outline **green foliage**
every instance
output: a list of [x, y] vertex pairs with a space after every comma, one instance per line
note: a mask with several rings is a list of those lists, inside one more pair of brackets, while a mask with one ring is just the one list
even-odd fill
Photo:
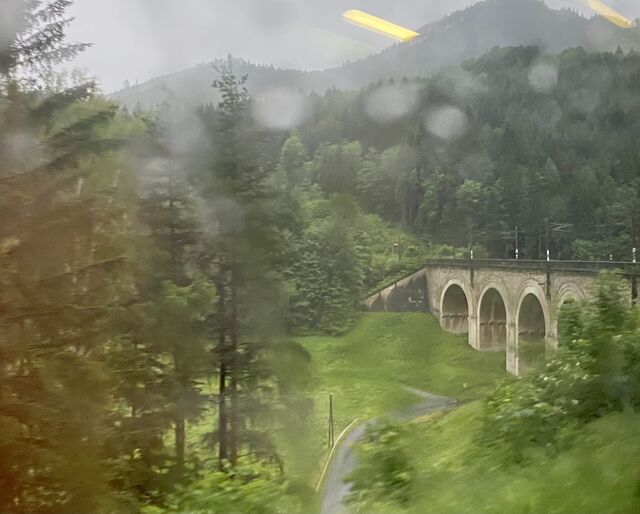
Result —
[[356, 451], [358, 459], [358, 467], [345, 480], [351, 485], [351, 491], [346, 501], [353, 506], [357, 512], [369, 512], [373, 505], [381, 501], [391, 504], [407, 505], [411, 497], [411, 489], [415, 480], [415, 470], [412, 466], [410, 456], [410, 448], [408, 442], [410, 431], [404, 426], [387, 423], [376, 423], [367, 428], [363, 437], [357, 442]]
[[[214, 430], [205, 437], [209, 449], [217, 452], [217, 466], [220, 471], [233, 470], [243, 454], [283, 468], [282, 454], [277, 435], [286, 422], [296, 423], [303, 435], [304, 424], [294, 418], [304, 416], [310, 405], [305, 400], [305, 376], [283, 373], [281, 363], [296, 362], [303, 374], [308, 364], [304, 352], [287, 337], [285, 322], [286, 302], [284, 277], [293, 259], [290, 244], [298, 230], [296, 204], [273, 176], [276, 166], [266, 161], [269, 142], [250, 115], [252, 101], [246, 87], [246, 77], [236, 77], [231, 60], [219, 68], [220, 78], [213, 84], [222, 99], [215, 110], [205, 109], [200, 112], [200, 119], [207, 128], [208, 140], [200, 142], [196, 154], [201, 154], [201, 160], [195, 159], [193, 178], [196, 190], [202, 199], [202, 214], [205, 231], [198, 260], [204, 280], [215, 285], [216, 304], [206, 318], [209, 337], [216, 338], [209, 373], [216, 378]], [[283, 151], [283, 168], [295, 176], [295, 167], [302, 162], [302, 154], [296, 158], [294, 141], [288, 151]], [[286, 417], [281, 413], [286, 409], [290, 411]]]
[[[477, 60], [413, 85], [421, 106], [456, 104], [468, 119], [468, 131], [458, 140], [444, 140], [425, 130], [424, 112], [413, 112], [393, 124], [372, 124], [365, 116], [367, 98], [380, 83], [358, 93], [332, 90], [311, 97], [311, 118], [291, 135], [260, 130], [252, 119], [247, 79], [237, 77], [229, 59], [215, 84], [220, 103], [189, 114], [166, 104], [156, 116], [129, 113], [95, 97], [92, 84], [68, 88], [50, 68], [86, 47], [64, 42], [66, 0], [48, 2], [9, 0], [3, 11], [12, 30], [0, 43], [0, 497], [0, 510], [8, 512], [108, 512], [116, 510], [159, 512], [293, 512], [310, 510], [309, 479], [324, 445], [326, 392], [335, 394], [337, 427], [416, 400], [402, 388], [411, 386], [460, 397], [481, 397], [504, 369], [504, 356], [475, 354], [460, 338], [442, 334], [435, 320], [422, 314], [357, 316], [362, 297], [375, 288], [421, 266], [427, 256], [450, 256], [457, 246], [473, 247], [478, 255], [511, 255], [512, 225], [520, 226], [522, 256], [533, 256], [549, 242], [555, 257], [624, 258], [637, 235], [640, 187], [637, 171], [638, 55], [621, 53], [591, 55], [579, 49], [545, 57], [535, 48], [498, 49]], [[614, 279], [605, 276], [592, 306], [565, 305], [560, 325], [560, 351], [522, 380], [506, 380], [493, 394], [460, 462], [475, 456], [502, 476], [515, 461], [536, 472], [535, 458], [548, 465], [556, 482], [568, 468], [579, 484], [589, 483], [584, 468], [597, 467], [610, 451], [616, 472], [630, 461], [603, 438], [613, 439], [612, 419], [627, 429], [635, 416], [620, 411], [640, 405], [640, 351], [637, 314], [628, 308]], [[417, 433], [403, 427], [383, 425], [370, 428], [360, 449], [362, 466], [353, 476], [355, 503], [367, 511], [381, 500], [394, 508], [410, 508], [425, 489], [410, 441]], [[531, 68], [542, 61], [558, 68], [558, 84], [545, 94], [530, 87]], [[500, 500], [517, 511], [547, 510], [538, 483], [523, 479], [531, 497], [525, 501]], [[309, 337], [301, 345], [287, 338], [287, 327], [305, 333], [347, 334], [343, 338]], [[595, 473], [613, 491], [627, 491], [630, 480], [619, 480]], [[543, 482], [562, 505], [562, 488]], [[597, 452], [588, 455], [579, 445], [593, 444]], [[623, 431], [633, 452], [638, 441]]]
[[[285, 228], [289, 226], [282, 199], [266, 189], [263, 169], [237, 149], [251, 134], [232, 94], [216, 115], [222, 126], [223, 144], [216, 155], [215, 177], [200, 176], [189, 184], [187, 169], [202, 167], [201, 147], [189, 161], [171, 139], [177, 128], [155, 118], [132, 116], [103, 100], [94, 98], [91, 84], [45, 95], [36, 82], [12, 80], [28, 66], [50, 63], [80, 48], [63, 46], [65, 20], [59, 22], [68, 1], [48, 3], [26, 2], [29, 29], [19, 34], [36, 35], [29, 53], [17, 43], [10, 46], [9, 70], [1, 69], [0, 100], [0, 313], [0, 444], [3, 456], [0, 466], [0, 509], [7, 512], [87, 512], [136, 511], [142, 504], [162, 506], [173, 489], [194, 479], [204, 463], [188, 444], [187, 426], [195, 425], [204, 411], [219, 413], [219, 404], [207, 407], [205, 380], [215, 376], [210, 349], [220, 293], [227, 293], [234, 308], [223, 313], [224, 330], [229, 330], [230, 311], [234, 316], [235, 343], [231, 378], [234, 400], [231, 423], [236, 445], [282, 468], [282, 462], [267, 431], [279, 426], [274, 412], [305, 416], [304, 380], [291, 378], [273, 360], [295, 362], [291, 354], [300, 353], [295, 363], [303, 374], [309, 360], [296, 344], [286, 342], [279, 316], [284, 303], [279, 285], [282, 267], [287, 263]], [[216, 214], [229, 214], [218, 202], [231, 198], [241, 210], [243, 230], [239, 235], [223, 216], [207, 218], [196, 201], [195, 186], [205, 197], [213, 187], [228, 198], [214, 198]], [[222, 230], [203, 231], [203, 221], [222, 224]], [[38, 32], [37, 21], [55, 23]], [[220, 264], [225, 270], [217, 277], [211, 272]], [[243, 107], [249, 99], [241, 93]]]
[[629, 401], [629, 395], [638, 393], [628, 387], [633, 378], [624, 364], [623, 355], [635, 352], [635, 347], [630, 347], [628, 341], [634, 341], [637, 328], [635, 316], [623, 299], [623, 285], [616, 276], [605, 274], [598, 279], [595, 302], [582, 310], [571, 304], [562, 312], [560, 346], [557, 352], [546, 362], [531, 371], [522, 379], [506, 379], [487, 400], [484, 426], [480, 437], [486, 446], [505, 453], [507, 460], [521, 461], [532, 447], [545, 447], [555, 452], [564, 443], [556, 438], [562, 428], [578, 425], [619, 410]]
[[[91, 45], [83, 44], [70, 44], [65, 42], [65, 30], [71, 20], [64, 17], [65, 11], [71, 4], [72, 0], [57, 0], [46, 2], [23, 0], [7, 0], [3, 9], [2, 38], [0, 45], [0, 85], [6, 76], [13, 80], [18, 79], [21, 74], [32, 73], [31, 80], [38, 78], [33, 73], [41, 74], [52, 66], [71, 59]], [[46, 87], [47, 83], [39, 85]]]
[[241, 514], [273, 514], [285, 512], [301, 512], [301, 506], [291, 492], [291, 486], [277, 470], [262, 463], [247, 461], [237, 466], [231, 475], [224, 472], [210, 472], [187, 487], [179, 488], [169, 500], [167, 507], [162, 509], [148, 508], [143, 509], [143, 514], [157, 514], [161, 512], [202, 514], [231, 512]]
[[348, 197], [337, 197], [330, 202], [320, 202], [310, 206], [310, 217], [311, 223], [297, 249], [299, 257], [293, 265], [292, 276], [295, 286], [295, 293], [292, 298], [292, 322], [295, 326], [307, 328], [314, 331], [337, 333], [346, 331], [352, 324], [363, 289], [364, 270], [353, 235], [353, 228], [357, 210]]
[[347, 143], [331, 145], [322, 143], [315, 152], [312, 167], [312, 178], [326, 195], [339, 194], [355, 194], [356, 183], [360, 170], [362, 158], [362, 150], [358, 142]]
[[560, 431], [558, 439], [570, 440], [572, 444], [551, 455], [546, 448], [532, 447], [526, 462], [505, 467], [500, 454], [479, 454], [475, 446], [475, 435], [481, 427], [483, 406], [478, 402], [461, 407], [443, 417], [418, 423], [413, 428], [407, 441], [416, 478], [410, 503], [404, 510], [397, 504], [382, 501], [371, 508], [369, 512], [392, 513], [438, 514], [444, 512], [456, 513], [553, 512], [561, 514], [610, 512], [617, 513], [636, 512], [640, 506], [637, 491], [639, 467], [640, 443], [637, 428], [640, 416], [633, 412], [613, 413], [584, 425], [577, 432], [569, 428]]
[[[466, 248], [477, 243], [492, 257], [514, 257], [516, 225], [521, 258], [544, 259], [547, 246], [553, 259], [629, 260], [638, 221], [640, 184], [635, 164], [635, 143], [639, 129], [635, 113], [639, 108], [636, 82], [640, 61], [638, 54], [590, 54], [581, 49], [567, 50], [558, 55], [544, 55], [535, 47], [498, 48], [479, 58], [414, 84], [421, 105], [399, 124], [391, 123], [380, 126], [368, 120], [364, 106], [375, 85], [358, 93], [331, 90], [315, 102], [315, 113], [306, 125], [299, 127], [282, 157], [283, 161], [294, 157], [298, 171], [289, 183], [300, 186], [308, 181], [326, 194], [353, 193], [365, 212], [378, 214], [384, 221], [402, 225], [425, 240]], [[450, 105], [460, 110], [468, 121], [467, 131], [458, 139], [440, 139], [424, 128], [424, 117], [430, 106]], [[536, 90], [530, 79], [539, 65], [548, 66], [554, 76], [557, 69], [558, 81], [547, 91]], [[322, 121], [333, 127], [321, 138], [312, 135]]]
[[378, 214], [383, 219], [409, 227], [414, 223], [418, 208], [417, 203], [419, 199], [418, 185], [418, 178], [415, 167], [415, 151], [407, 146], [398, 145], [388, 148], [379, 154], [373, 150], [370, 151], [363, 163], [361, 172], [358, 178], [358, 198], [366, 211]]
[[451, 251], [440, 246], [428, 248], [418, 239], [383, 221], [376, 214], [364, 214], [354, 198], [349, 195], [335, 195], [328, 200], [307, 198], [303, 203], [304, 229], [295, 238], [295, 257], [287, 275], [292, 290], [291, 301], [291, 325], [298, 332], [339, 334], [347, 331], [353, 326], [363, 298], [378, 288], [419, 269], [426, 258], [445, 254], [451, 257]]
[[306, 181], [305, 170], [305, 164], [308, 160], [307, 149], [296, 135], [293, 135], [283, 143], [280, 158], [280, 164], [286, 175], [287, 183], [293, 186], [301, 185]]
[[94, 97], [91, 84], [56, 92], [52, 86], [37, 90], [40, 70], [73, 55], [80, 47], [64, 45], [64, 11], [69, 2], [26, 2], [9, 0], [2, 12], [23, 19], [0, 47], [0, 287], [0, 448], [0, 510], [8, 512], [105, 511], [117, 509], [120, 502], [129, 500], [126, 490], [119, 496], [110, 480], [115, 472], [108, 446], [112, 433], [114, 369], [109, 367], [109, 349], [121, 312], [136, 299], [132, 268], [127, 264], [129, 223], [134, 211], [131, 204], [129, 168], [116, 151], [119, 135], [137, 130], [117, 119], [117, 107]]

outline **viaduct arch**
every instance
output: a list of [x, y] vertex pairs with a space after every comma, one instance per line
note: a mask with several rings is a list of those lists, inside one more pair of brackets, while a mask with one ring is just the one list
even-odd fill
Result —
[[451, 279], [442, 289], [442, 293], [440, 303], [440, 321], [442, 328], [449, 332], [459, 334], [468, 333], [469, 329], [470, 310], [473, 306], [470, 300], [471, 295], [468, 289], [461, 280]]
[[568, 300], [583, 301], [591, 298], [593, 283], [601, 270], [615, 270], [629, 281], [630, 300], [636, 293], [636, 265], [632, 263], [606, 262], [566, 262], [482, 260], [429, 260], [423, 269], [391, 284], [366, 300], [366, 305], [373, 311], [389, 311], [408, 310], [429, 312], [438, 318], [443, 329], [454, 334], [467, 334], [469, 344], [478, 351], [505, 352], [506, 370], [516, 375], [523, 375], [528, 368], [557, 348], [558, 320], [561, 308]]

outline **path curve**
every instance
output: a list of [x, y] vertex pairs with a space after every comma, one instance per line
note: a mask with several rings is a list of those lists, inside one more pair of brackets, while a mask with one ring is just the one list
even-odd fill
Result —
[[[375, 419], [359, 425], [348, 434], [337, 449], [334, 460], [327, 477], [322, 499], [321, 514], [346, 514], [350, 511], [347, 506], [343, 505], [343, 501], [350, 492], [350, 486], [344, 482], [344, 477], [355, 469], [357, 463], [353, 445], [364, 435], [365, 429], [373, 423]], [[408, 387], [404, 387], [406, 391], [420, 397], [424, 400], [405, 409], [390, 414], [391, 419], [401, 422], [406, 422], [427, 414], [453, 408], [460, 404], [457, 400]]]

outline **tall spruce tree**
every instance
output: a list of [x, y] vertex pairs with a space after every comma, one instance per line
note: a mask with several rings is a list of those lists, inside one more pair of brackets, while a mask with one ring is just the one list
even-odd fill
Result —
[[65, 10], [71, 2], [61, 0], [50, 2], [9, 0], [3, 3], [3, 29], [0, 44], [0, 256], [0, 436], [0, 512], [98, 512], [114, 508], [116, 499], [109, 487], [109, 474], [103, 444], [108, 436], [111, 385], [105, 359], [114, 314], [133, 299], [132, 283], [127, 279], [122, 235], [127, 225], [126, 202], [113, 201], [122, 185], [114, 161], [115, 157], [107, 152], [115, 143], [105, 135], [105, 128], [115, 116], [115, 107], [92, 98], [92, 83], [52, 93], [41, 80], [41, 72], [82, 50], [85, 46], [64, 44]]
[[220, 78], [214, 83], [222, 99], [215, 113], [216, 123], [212, 139], [215, 154], [211, 165], [200, 173], [197, 181], [205, 209], [210, 241], [208, 259], [210, 276], [215, 285], [218, 299], [214, 327], [218, 336], [214, 354], [219, 378], [217, 426], [214, 439], [217, 444], [219, 468], [235, 467], [241, 454], [249, 453], [260, 458], [278, 460], [277, 452], [268, 432], [273, 425], [272, 408], [277, 399], [278, 378], [274, 376], [270, 360], [274, 351], [288, 346], [283, 335], [282, 311], [284, 299], [281, 294], [282, 272], [287, 256], [285, 227], [292, 222], [283, 213], [281, 197], [270, 188], [267, 167], [258, 165], [262, 138], [251, 117], [251, 100], [245, 85], [246, 77], [236, 78], [230, 61], [220, 70]]
[[206, 283], [200, 269], [198, 258], [202, 243], [202, 232], [193, 190], [187, 181], [188, 161], [171, 151], [171, 134], [175, 132], [176, 120], [156, 119], [150, 125], [151, 146], [149, 152], [150, 160], [145, 167], [144, 192], [140, 207], [141, 219], [148, 229], [147, 246], [149, 252], [146, 278], [143, 285], [143, 295], [152, 307], [152, 323], [149, 327], [149, 336], [157, 345], [157, 350], [170, 357], [162, 372], [162, 381], [166, 399], [166, 411], [172, 419], [174, 435], [174, 479], [181, 480], [185, 474], [187, 421], [196, 419], [202, 411], [205, 398], [199, 383], [207, 374], [208, 342], [206, 329], [210, 306], [215, 300], [213, 288]]

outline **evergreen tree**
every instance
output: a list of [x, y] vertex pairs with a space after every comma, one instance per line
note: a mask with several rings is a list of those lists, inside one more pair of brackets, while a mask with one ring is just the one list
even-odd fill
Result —
[[115, 107], [93, 99], [91, 84], [45, 96], [27, 87], [38, 82], [38, 70], [67, 58], [84, 47], [63, 44], [65, 0], [50, 3], [10, 1], [7, 6], [14, 28], [0, 49], [0, 286], [0, 415], [2, 458], [0, 462], [0, 509], [4, 512], [93, 512], [113, 508], [115, 498], [110, 490], [103, 443], [107, 436], [111, 384], [104, 360], [114, 313], [134, 297], [126, 271], [122, 234], [127, 228], [126, 204], [112, 201], [122, 185], [111, 155], [104, 152], [115, 145], [104, 132], [116, 113]]
[[40, 0], [5, 0], [3, 7], [3, 18], [0, 24], [0, 79], [5, 86], [12, 81], [20, 79], [46, 87], [46, 84], [38, 80], [42, 73], [54, 65], [71, 59], [91, 45], [83, 43], [65, 43], [65, 29], [72, 20], [65, 17], [65, 11], [72, 4], [72, 0], [55, 0], [47, 2]]
[[217, 110], [214, 144], [215, 154], [211, 165], [196, 178], [203, 199], [209, 233], [208, 253], [204, 254], [209, 265], [208, 274], [215, 285], [218, 300], [212, 328], [217, 332], [217, 343], [214, 354], [219, 375], [217, 426], [214, 439], [218, 446], [218, 468], [236, 467], [241, 448], [261, 458], [279, 460], [274, 444], [267, 431], [272, 424], [271, 406], [278, 401], [269, 356], [286, 341], [282, 336], [284, 299], [281, 293], [282, 270], [287, 261], [286, 228], [291, 222], [283, 212], [281, 196], [270, 188], [266, 169], [257, 164], [262, 141], [250, 116], [251, 100], [245, 86], [246, 77], [236, 78], [230, 61], [219, 69], [220, 77], [214, 84], [222, 99]]
[[148, 229], [146, 271], [141, 287], [143, 296], [149, 303], [151, 324], [147, 328], [147, 339], [153, 342], [159, 354], [169, 356], [169, 362], [162, 366], [161, 380], [165, 414], [172, 419], [174, 435], [175, 478], [179, 480], [185, 473], [186, 421], [197, 419], [203, 408], [204, 396], [201, 391], [200, 382], [206, 375], [208, 358], [206, 320], [209, 314], [209, 305], [215, 300], [212, 288], [206, 284], [198, 264], [198, 254], [203, 238], [192, 189], [187, 182], [187, 163], [170, 152], [171, 121], [159, 119], [152, 123], [149, 130], [151, 137], [150, 160], [147, 164], [143, 188], [145, 192], [140, 205], [141, 220]]

